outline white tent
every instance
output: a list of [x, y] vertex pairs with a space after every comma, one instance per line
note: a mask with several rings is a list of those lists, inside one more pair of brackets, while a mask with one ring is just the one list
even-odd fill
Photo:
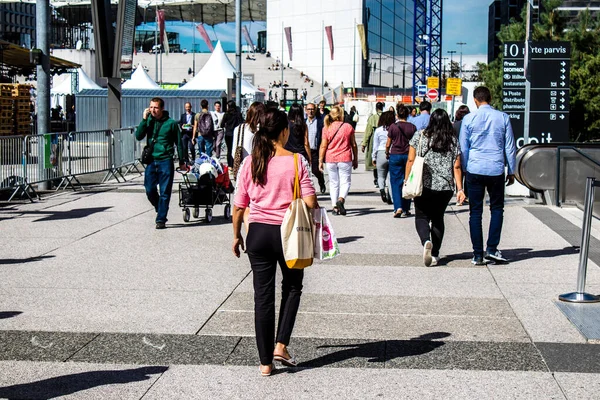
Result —
[[[83, 70], [82, 68], [78, 68], [77, 72], [78, 74], [78, 83], [79, 91], [86, 89], [101, 89], [101, 87], [94, 82]], [[67, 78], [63, 80], [63, 82], [56, 86], [51, 89], [51, 95], [66, 95], [73, 94], [71, 80], [72, 78], [70, 73]]]
[[[211, 56], [203, 67], [191, 81], [179, 88], [181, 90], [222, 90], [227, 88], [227, 79], [234, 77], [235, 69], [222, 48], [220, 40], [215, 47]], [[254, 95], [258, 91], [253, 85], [242, 79], [242, 95], [250, 94]]]
[[160, 89], [160, 87], [146, 72], [143, 67], [141, 63], [140, 63], [132, 74], [131, 79], [124, 82], [121, 87], [124, 89]]

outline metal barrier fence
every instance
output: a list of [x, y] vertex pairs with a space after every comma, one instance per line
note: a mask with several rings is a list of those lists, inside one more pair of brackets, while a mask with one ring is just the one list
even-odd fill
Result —
[[105, 130], [84, 132], [54, 133], [39, 135], [16, 136], [0, 137], [0, 189], [13, 190], [9, 201], [22, 192], [33, 201], [32, 193], [39, 198], [32, 185], [52, 182], [57, 190], [69, 187], [76, 191], [75, 183], [83, 188], [77, 177], [88, 174], [106, 172], [102, 182], [112, 178], [125, 181], [125, 175], [133, 171], [142, 174], [138, 168], [141, 144], [135, 140], [133, 127], [115, 130]]

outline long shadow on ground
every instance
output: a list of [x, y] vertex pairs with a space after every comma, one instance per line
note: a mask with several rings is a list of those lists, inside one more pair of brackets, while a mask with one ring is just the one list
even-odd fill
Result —
[[147, 380], [151, 379], [151, 375], [164, 373], [169, 368], [165, 366], [151, 366], [124, 370], [102, 371], [93, 371], [62, 376], [37, 381], [29, 383], [14, 385], [0, 388], [0, 398], [15, 399], [49, 399], [68, 395], [103, 385], [122, 384]]

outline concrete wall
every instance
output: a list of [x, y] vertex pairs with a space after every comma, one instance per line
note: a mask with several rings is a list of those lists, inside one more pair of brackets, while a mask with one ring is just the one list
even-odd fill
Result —
[[[81, 65], [83, 69], [89, 77], [97, 83], [100, 84], [102, 83], [96, 73], [96, 65], [95, 50], [55, 49], [52, 52], [52, 56], [67, 60]], [[64, 74], [55, 78], [52, 85], [58, 85], [70, 75]]]
[[[354, 43], [355, 23], [362, 23], [362, 0], [334, 0], [314, 2], [291, 2], [287, 0], [267, 0], [267, 48], [275, 58], [279, 57], [286, 66], [289, 62], [294, 69], [304, 72], [317, 81], [321, 81], [322, 71], [322, 24], [332, 26], [334, 47], [334, 60], [331, 60], [328, 42], [325, 35], [324, 46], [325, 57], [324, 68], [324, 81], [328, 82], [330, 87], [336, 87], [343, 82], [345, 87], [350, 87], [353, 81], [354, 59], [357, 63], [356, 74], [356, 81], [358, 86], [362, 81], [360, 63], [362, 59], [362, 53], [359, 40], [357, 35], [355, 48]], [[290, 62], [286, 38], [282, 33], [282, 25], [286, 27], [291, 27], [293, 50], [293, 58]], [[282, 38], [284, 50], [282, 55]]]

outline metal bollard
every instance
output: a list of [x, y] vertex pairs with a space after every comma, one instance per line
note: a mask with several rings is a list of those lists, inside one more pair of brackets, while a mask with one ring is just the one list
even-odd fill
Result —
[[591, 303], [600, 302], [600, 296], [585, 293], [585, 287], [587, 270], [588, 254], [589, 247], [593, 205], [594, 199], [594, 187], [600, 186], [600, 182], [596, 182], [595, 178], [588, 177], [586, 181], [586, 185], [584, 211], [584, 215], [582, 229], [582, 238], [580, 251], [580, 255], [577, 284], [577, 291], [565, 294], [559, 296], [559, 300], [567, 302], [578, 303]]

